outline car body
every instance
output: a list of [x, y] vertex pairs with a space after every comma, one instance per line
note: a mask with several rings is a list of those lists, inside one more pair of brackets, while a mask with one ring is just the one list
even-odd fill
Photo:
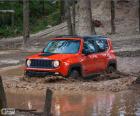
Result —
[[78, 36], [60, 36], [49, 40], [48, 45], [44, 48], [43, 52], [30, 56], [29, 55], [26, 59], [26, 63], [25, 72], [26, 76], [31, 76], [29, 77], [36, 76], [41, 76], [56, 75], [60, 75], [64, 77], [68, 77], [70, 76], [74, 77], [78, 76], [85, 77], [89, 76], [93, 74], [102, 72], [107, 71], [112, 71], [117, 69], [117, 65], [116, 56], [113, 49], [111, 41], [112, 40], [107, 37], [98, 35], [93, 35], [95, 36], [82, 36], [84, 37]]

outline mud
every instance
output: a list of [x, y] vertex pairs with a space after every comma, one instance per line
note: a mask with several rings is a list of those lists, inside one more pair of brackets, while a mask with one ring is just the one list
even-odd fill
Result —
[[118, 73], [110, 74], [102, 74], [99, 76], [86, 79], [74, 80], [76, 79], [67, 79], [60, 77], [55, 77], [47, 78], [49, 77], [43, 78], [17, 78], [10, 80], [5, 80], [4, 83], [4, 87], [9, 91], [14, 91], [15, 89], [31, 91], [45, 91], [47, 87], [48, 88], [49, 88], [55, 92], [61, 91], [62, 92], [67, 91], [71, 92], [70, 91], [79, 93], [87, 91], [104, 91], [112, 91], [114, 92], [123, 90], [128, 88], [132, 83], [136, 81], [137, 77], [133, 76], [135, 75], [129, 75], [124, 73], [116, 72]]
[[[4, 84], [5, 87], [7, 91], [12, 91], [13, 93], [16, 89], [20, 90], [35, 91], [46, 91], [44, 90], [48, 87], [54, 91], [56, 92], [61, 91], [68, 91], [80, 93], [83, 91], [85, 92], [86, 91], [119, 91], [127, 89], [137, 80], [137, 83], [139, 83], [138, 78], [140, 74], [139, 70], [140, 64], [139, 59], [140, 57], [118, 57], [118, 69], [120, 70], [113, 74], [103, 74], [95, 76], [85, 79], [76, 80], [59, 77], [53, 77], [47, 78], [49, 77], [43, 78], [23, 78], [24, 71], [23, 66], [14, 66], [11, 68], [2, 68], [2, 70], [0, 72], [3, 78]], [[126, 73], [121, 73], [124, 72]]]

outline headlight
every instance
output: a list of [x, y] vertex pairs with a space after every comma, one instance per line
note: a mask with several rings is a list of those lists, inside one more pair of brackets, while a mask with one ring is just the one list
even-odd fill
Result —
[[27, 60], [26, 63], [29, 68], [31, 64], [31, 60]]
[[60, 63], [60, 62], [56, 60], [57, 61], [53, 61], [53, 65], [55, 68], [59, 67]]

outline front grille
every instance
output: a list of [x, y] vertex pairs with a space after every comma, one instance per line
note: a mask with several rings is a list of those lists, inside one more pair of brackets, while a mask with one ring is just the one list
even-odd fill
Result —
[[30, 67], [33, 68], [53, 68], [52, 62], [54, 62], [52, 60], [48, 60], [40, 59], [33, 59], [32, 58]]

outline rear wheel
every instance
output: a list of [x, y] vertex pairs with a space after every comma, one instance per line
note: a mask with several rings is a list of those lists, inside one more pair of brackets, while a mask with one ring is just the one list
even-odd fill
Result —
[[79, 79], [80, 75], [79, 71], [75, 70], [71, 70], [69, 76], [69, 78], [74, 79]]
[[110, 65], [109, 65], [106, 71], [107, 73], [111, 73], [116, 72], [116, 68], [114, 66]]

